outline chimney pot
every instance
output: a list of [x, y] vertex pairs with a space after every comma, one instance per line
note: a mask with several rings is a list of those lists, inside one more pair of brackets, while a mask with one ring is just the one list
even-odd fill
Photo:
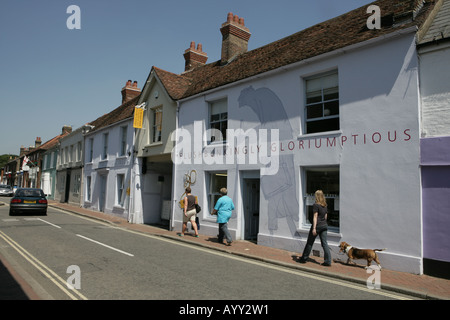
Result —
[[122, 94], [122, 104], [123, 104], [129, 101], [137, 96], [141, 93], [141, 91], [137, 86], [137, 81], [133, 81], [135, 82], [133, 84], [131, 80], [128, 80], [125, 87], [123, 88], [121, 92]]
[[195, 43], [193, 40], [190, 44], [190, 48], [186, 50], [185, 51], [184, 55], [185, 61], [185, 72], [190, 71], [198, 67], [206, 64], [208, 58], [207, 53], [203, 52], [202, 45], [200, 42], [197, 46], [197, 50], [195, 47]]

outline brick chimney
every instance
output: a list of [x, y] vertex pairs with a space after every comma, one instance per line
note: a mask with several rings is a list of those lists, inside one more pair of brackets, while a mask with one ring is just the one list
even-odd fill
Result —
[[35, 148], [36, 148], [40, 147], [42, 143], [41, 138], [42, 137], [37, 137], [35, 141]]
[[132, 82], [131, 80], [128, 80], [125, 86], [122, 90], [121, 92], [122, 94], [122, 104], [123, 104], [134, 98], [140, 94], [142, 92], [141, 91], [137, 86], [137, 81]]
[[197, 49], [195, 47], [195, 42], [191, 42], [190, 47], [189, 49], [185, 50], [184, 56], [185, 60], [185, 72], [191, 71], [197, 67], [201, 66], [206, 64], [208, 57], [206, 53], [202, 51], [202, 44], [198, 44]]
[[67, 125], [63, 126], [62, 129], [61, 134], [65, 134], [67, 131], [67, 133], [71, 133], [72, 131], [72, 127]]
[[220, 30], [223, 36], [222, 43], [221, 63], [226, 64], [239, 55], [248, 51], [248, 42], [251, 36], [249, 29], [245, 26], [244, 19], [237, 16], [232, 13], [228, 13], [227, 20], [225, 23], [223, 23]]

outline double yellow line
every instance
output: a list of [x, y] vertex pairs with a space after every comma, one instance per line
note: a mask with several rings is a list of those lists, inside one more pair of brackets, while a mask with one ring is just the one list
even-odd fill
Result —
[[27, 251], [16, 242], [0, 230], [0, 237], [23, 257], [46, 277], [51, 281], [64, 292], [67, 296], [73, 300], [88, 300], [85, 296], [75, 289], [68, 290], [67, 281], [63, 279]]

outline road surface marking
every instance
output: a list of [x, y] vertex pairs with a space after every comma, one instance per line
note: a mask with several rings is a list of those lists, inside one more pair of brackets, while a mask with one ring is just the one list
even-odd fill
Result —
[[134, 257], [134, 255], [116, 248], [110, 246], [92, 239], [86, 237], [78, 234], [75, 235], [77, 236], [87, 240], [100, 245], [116, 251], [129, 256]]
[[57, 228], [61, 228], [60, 226], [53, 224], [47, 221], [40, 218], [35, 219], [38, 220], [48, 224], [52, 226]]
[[4, 239], [7, 243], [21, 255], [31, 264], [57, 286], [66, 294], [73, 300], [78, 300], [80, 299], [85, 300], [89, 300], [76, 289], [72, 289], [71, 292], [66, 288], [68, 282], [57, 275], [57, 274], [31, 254], [27, 251], [11, 238], [5, 234], [0, 230], [0, 237]]

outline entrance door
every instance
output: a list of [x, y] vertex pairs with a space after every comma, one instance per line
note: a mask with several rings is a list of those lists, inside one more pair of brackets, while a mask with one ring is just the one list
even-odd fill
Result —
[[100, 185], [99, 204], [99, 210], [100, 212], [104, 212], [105, 208], [106, 198], [107, 178], [107, 175], [100, 175]]
[[70, 191], [71, 177], [71, 172], [69, 171], [68, 170], [66, 176], [65, 191], [64, 198], [64, 202], [67, 203], [69, 202]]
[[249, 240], [256, 241], [259, 230], [259, 214], [260, 192], [260, 179], [244, 179], [244, 199], [243, 203], [244, 207], [244, 239]]

